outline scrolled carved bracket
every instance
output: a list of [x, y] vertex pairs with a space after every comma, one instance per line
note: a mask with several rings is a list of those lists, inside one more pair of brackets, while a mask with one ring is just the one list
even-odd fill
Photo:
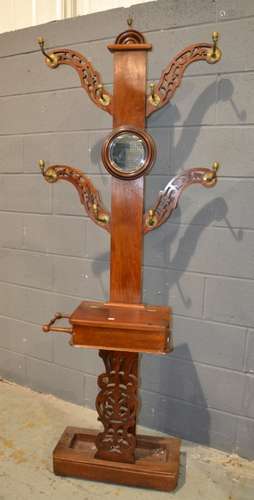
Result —
[[76, 70], [79, 76], [82, 88], [84, 88], [90, 98], [97, 106], [111, 114], [112, 114], [112, 106], [113, 98], [109, 92], [102, 86], [100, 75], [93, 67], [90, 61], [87, 60], [84, 55], [76, 51], [69, 49], [56, 49], [47, 53], [44, 48], [44, 39], [39, 36], [38, 41], [42, 52], [45, 57], [45, 61], [48, 66], [53, 69], [57, 68], [61, 64], [69, 65]]
[[160, 191], [158, 199], [154, 207], [146, 212], [143, 219], [143, 228], [145, 234], [160, 226], [169, 218], [173, 211], [177, 206], [180, 196], [184, 189], [193, 184], [200, 184], [207, 188], [215, 186], [217, 182], [217, 171], [219, 167], [219, 163], [214, 162], [212, 169], [204, 168], [195, 168], [185, 171], [181, 174], [173, 178], [166, 186], [163, 191]]
[[88, 215], [95, 223], [109, 232], [110, 232], [110, 214], [104, 208], [101, 201], [100, 195], [89, 178], [85, 176], [83, 172], [76, 168], [64, 165], [52, 165], [45, 169], [45, 164], [43, 160], [39, 160], [39, 165], [43, 176], [47, 182], [52, 183], [56, 182], [59, 180], [64, 180], [73, 184], [78, 191], [81, 203], [85, 208]]
[[147, 96], [147, 106], [146, 117], [150, 116], [152, 113], [165, 106], [170, 100], [181, 83], [186, 68], [193, 62], [203, 60], [211, 64], [219, 61], [221, 54], [220, 49], [216, 48], [217, 51], [213, 59], [211, 59], [211, 52], [214, 48], [214, 44], [204, 43], [197, 43], [187, 47], [177, 54], [175, 58], [171, 60], [169, 64], [161, 74], [159, 82], [152, 87], [152, 92], [150, 96]]

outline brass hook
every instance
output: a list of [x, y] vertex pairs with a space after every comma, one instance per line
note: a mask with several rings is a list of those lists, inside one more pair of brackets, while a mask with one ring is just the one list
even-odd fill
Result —
[[92, 208], [96, 219], [98, 219], [98, 207], [96, 203], [93, 203]]
[[131, 16], [130, 15], [127, 19], [127, 23], [129, 27], [132, 27], [133, 23], [133, 17]]
[[43, 160], [39, 160], [38, 163], [40, 169], [43, 176], [46, 180], [50, 183], [56, 182], [58, 178], [57, 177], [57, 173], [54, 168], [50, 167], [45, 171], [45, 161]]
[[204, 174], [203, 179], [203, 181], [209, 184], [214, 182], [213, 181], [217, 178], [217, 172], [220, 167], [220, 166], [219, 162], [213, 162], [212, 166], [212, 170]]
[[103, 88], [102, 84], [98, 84], [95, 90], [95, 94], [96, 96], [98, 95], [100, 103], [105, 106], [108, 106], [110, 103], [110, 96], [106, 94], [103, 93]]
[[155, 224], [156, 220], [155, 214], [155, 210], [154, 209], [150, 209], [148, 212], [149, 217], [148, 220], [148, 224], [151, 226]]
[[98, 206], [96, 202], [92, 205], [93, 212], [96, 220], [100, 222], [108, 224], [107, 223], [109, 222], [109, 218], [108, 215], [104, 214], [99, 214]]
[[43, 160], [39, 160], [38, 163], [39, 167], [41, 171], [42, 175], [44, 175], [45, 171], [45, 161]]
[[55, 54], [48, 55], [44, 48], [45, 40], [41, 36], [37, 38], [37, 41], [40, 47], [40, 49], [43, 55], [45, 56], [46, 60], [47, 63], [50, 68], [55, 68], [58, 66], [59, 60], [57, 55]]
[[207, 61], [209, 64], [213, 64], [217, 62], [221, 59], [222, 53], [220, 49], [218, 48], [217, 44], [219, 37], [219, 33], [217, 32], [213, 32], [212, 35], [213, 45], [207, 52]]
[[150, 95], [148, 98], [149, 103], [156, 107], [160, 104], [160, 97], [159, 95], [155, 93], [155, 86], [156, 86], [154, 82], [150, 84], [150, 90], [151, 88]]
[[156, 224], [157, 220], [157, 218], [156, 213], [154, 209], [149, 209], [148, 212], [148, 217], [146, 221], [146, 225], [149, 226], [154, 226]]

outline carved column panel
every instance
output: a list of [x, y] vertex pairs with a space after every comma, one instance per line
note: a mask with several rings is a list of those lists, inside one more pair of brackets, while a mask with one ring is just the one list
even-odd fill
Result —
[[105, 372], [98, 377], [98, 384], [101, 389], [96, 400], [96, 406], [99, 418], [104, 427], [104, 431], [98, 434], [96, 444], [98, 451], [95, 458], [117, 461], [133, 463], [135, 459], [134, 454], [136, 443], [136, 437], [132, 430], [135, 425], [136, 415], [138, 404], [137, 392], [138, 386], [137, 372], [138, 368], [138, 357], [136, 353], [126, 353], [122, 352], [101, 350], [99, 353], [105, 364]]

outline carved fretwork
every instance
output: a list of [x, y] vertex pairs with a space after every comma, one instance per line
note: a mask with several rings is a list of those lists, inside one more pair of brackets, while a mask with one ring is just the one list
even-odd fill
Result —
[[217, 181], [216, 171], [205, 168], [193, 168], [173, 178], [166, 186], [163, 191], [160, 191], [158, 199], [154, 207], [148, 210], [144, 215], [144, 220], [143, 224], [144, 230], [144, 234], [162, 225], [169, 218], [173, 211], [177, 206], [180, 196], [184, 189], [193, 184], [200, 184], [206, 187], [213, 187]]
[[62, 64], [68, 65], [74, 68], [77, 72], [80, 79], [81, 85], [86, 91], [91, 100], [99, 107], [112, 115], [112, 104], [113, 98], [107, 90], [102, 86], [100, 74], [94, 69], [90, 61], [87, 60], [84, 55], [76, 51], [69, 49], [55, 49], [49, 53], [49, 58], [52, 54], [56, 56], [57, 63], [51, 64], [50, 60], [46, 59], [48, 66], [52, 68], [55, 68]]
[[154, 88], [154, 93], [159, 96], [160, 102], [154, 107], [149, 100], [149, 95], [147, 98], [147, 107], [146, 116], [150, 115], [167, 104], [181, 83], [184, 72], [188, 66], [190, 64], [196, 61], [203, 60], [207, 61], [207, 56], [208, 50], [212, 48], [212, 45], [208, 43], [200, 43], [191, 45], [179, 52], [162, 73], [159, 81]]
[[101, 201], [100, 195], [89, 178], [86, 177], [82, 171], [76, 168], [64, 165], [51, 165], [46, 170], [42, 167], [42, 172], [44, 177], [49, 183], [53, 183], [59, 180], [64, 180], [73, 184], [78, 191], [81, 203], [85, 208], [88, 215], [96, 224], [110, 232], [110, 215], [104, 208]]
[[96, 406], [99, 417], [98, 418], [102, 423], [104, 427], [104, 431], [98, 434], [96, 442], [97, 449], [96, 458], [129, 463], [134, 463], [135, 459], [134, 453], [136, 444], [136, 438], [135, 427], [138, 402], [137, 394], [138, 386], [137, 374], [138, 370], [138, 355], [135, 353], [127, 353], [101, 350], [99, 354], [102, 358], [105, 364], [106, 372], [102, 374], [98, 377], [98, 384], [101, 389], [97, 397]]

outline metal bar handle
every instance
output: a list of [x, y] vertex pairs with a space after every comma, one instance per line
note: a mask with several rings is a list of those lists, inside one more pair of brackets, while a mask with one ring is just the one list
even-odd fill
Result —
[[56, 313], [53, 319], [52, 318], [48, 324], [44, 324], [42, 328], [44, 332], [48, 333], [49, 332], [60, 332], [72, 334], [73, 332], [73, 328], [71, 327], [61, 327], [53, 326], [56, 321], [61, 319], [65, 318], [69, 319], [69, 315], [64, 314], [60, 313]]

